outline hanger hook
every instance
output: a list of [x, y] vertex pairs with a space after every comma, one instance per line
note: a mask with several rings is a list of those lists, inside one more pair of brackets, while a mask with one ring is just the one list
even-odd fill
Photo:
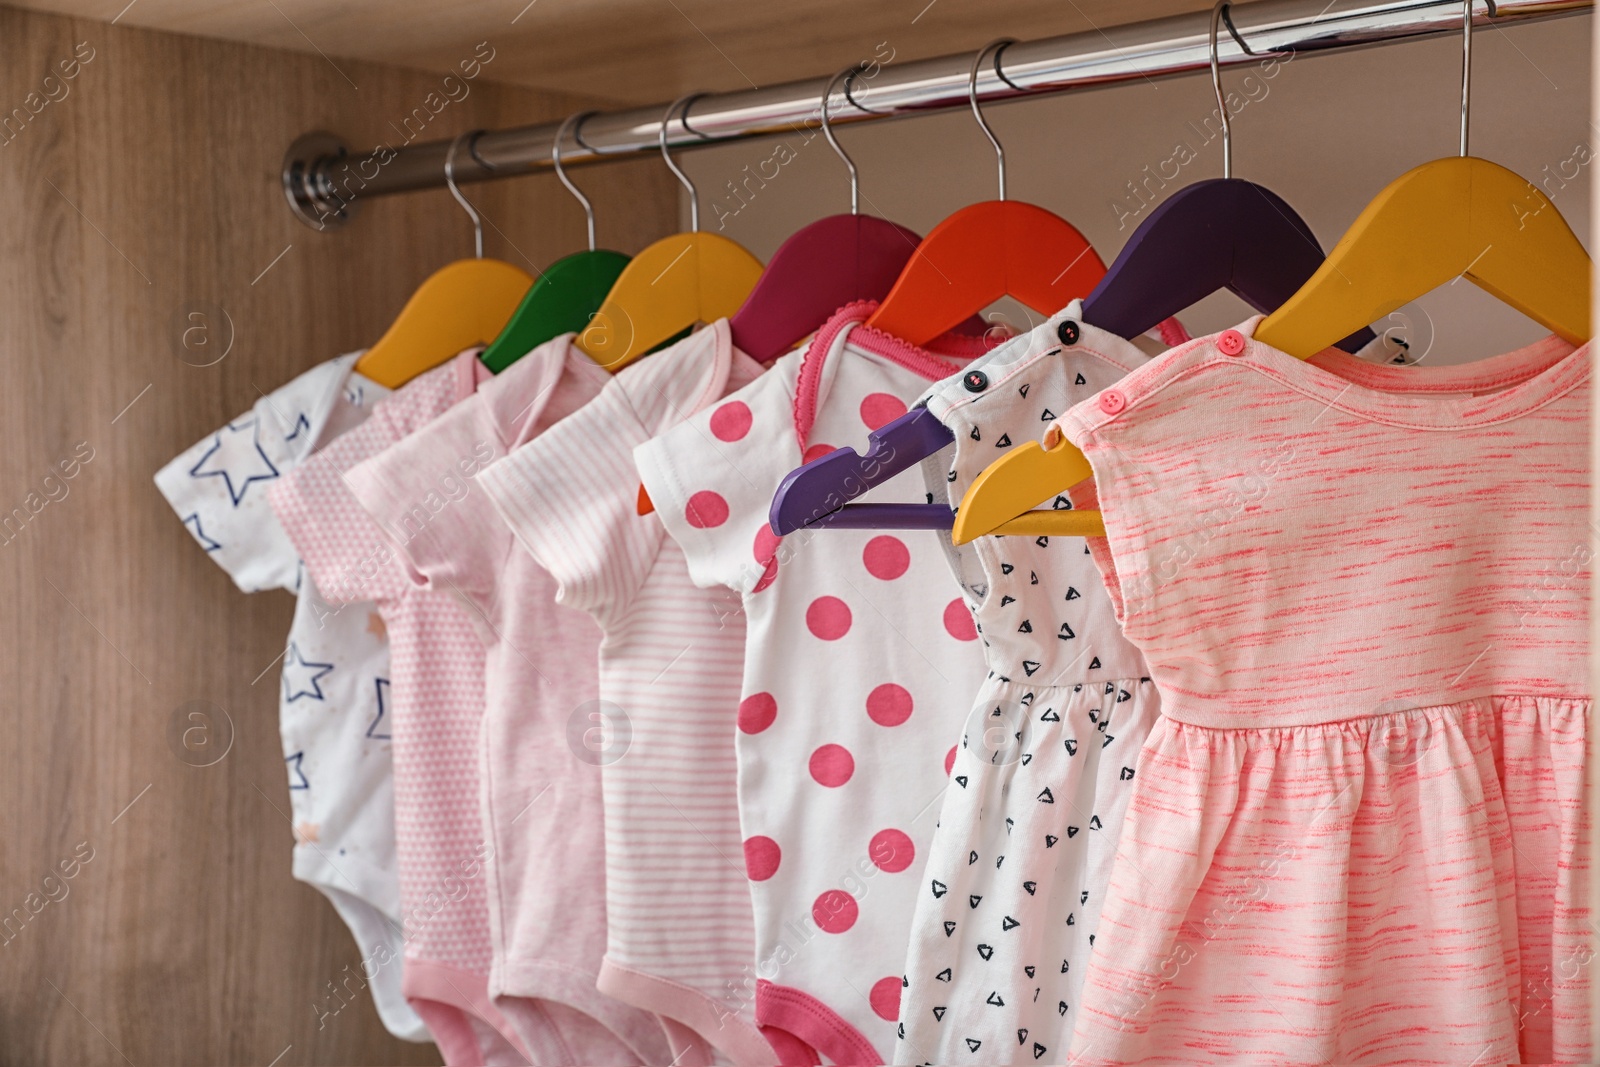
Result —
[[826, 87], [821, 102], [821, 126], [827, 141], [848, 169], [851, 189], [851, 215], [859, 215], [859, 180], [857, 168], [850, 156], [844, 151], [834, 134], [831, 125], [829, 111], [829, 101], [836, 85], [841, 78], [846, 78], [845, 95], [849, 99], [849, 80], [853, 78], [860, 68], [852, 66], [838, 72], [831, 78]]
[[1212, 82], [1218, 105], [1221, 121], [1223, 144], [1223, 175], [1225, 179], [1232, 177], [1231, 121], [1221, 82], [1218, 52], [1218, 36], [1219, 22], [1224, 13], [1230, 6], [1230, 0], [1216, 0], [1211, 12], [1209, 28], [1209, 59]]
[[475, 234], [475, 256], [479, 259], [484, 258], [482, 221], [479, 214], [459, 190], [454, 177], [454, 161], [457, 152], [462, 143], [470, 138], [474, 141], [483, 131], [479, 130], [464, 133], [455, 138], [448, 149], [445, 164], [445, 176], [448, 189], [455, 199], [471, 218]]
[[591, 110], [569, 116], [561, 125], [552, 143], [552, 163], [559, 180], [564, 186], [581, 204], [586, 215], [588, 248], [591, 252], [596, 250], [595, 214], [591, 203], [582, 191], [577, 188], [565, 174], [561, 161], [561, 145], [565, 138], [569, 129], [577, 125], [576, 137], [581, 144], [581, 123], [598, 112]]
[[[1471, 56], [1473, 21], [1473, 0], [1463, 0], [1463, 50], [1462, 75], [1461, 119], [1459, 153], [1461, 157], [1467, 157], [1469, 144]], [[1490, 19], [1497, 16], [1497, 6], [1495, 0], [1485, 0]]]
[[987, 55], [994, 49], [994, 65], [997, 76], [1006, 81], [1001, 70], [1000, 56], [1004, 49], [1017, 41], [1011, 38], [999, 38], [982, 47], [975, 57], [969, 75], [969, 103], [978, 124], [994, 148], [997, 156], [999, 200], [1006, 201], [1006, 161], [1004, 148], [984, 118], [978, 101], [977, 90], [978, 71]]
[[659, 132], [660, 151], [667, 165], [689, 193], [691, 200], [691, 232], [699, 232], [699, 207], [697, 190], [693, 183], [674, 161], [668, 149], [667, 129], [675, 113], [682, 107], [683, 111], [681, 122], [685, 130], [693, 132], [687, 123], [688, 112], [693, 102], [706, 94], [697, 92], [679, 98], [669, 105], [661, 121]]

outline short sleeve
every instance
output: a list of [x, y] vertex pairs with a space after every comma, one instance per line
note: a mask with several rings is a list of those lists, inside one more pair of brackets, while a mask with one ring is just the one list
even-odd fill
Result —
[[317, 366], [257, 402], [250, 411], [233, 420], [177, 456], [155, 475], [155, 483], [195, 540], [246, 594], [269, 588], [296, 589], [299, 569], [297, 551], [276, 519], [267, 500], [268, 489], [310, 453], [315, 437], [335, 402], [354, 357], [342, 357]]
[[663, 537], [659, 519], [637, 514], [639, 480], [632, 451], [649, 436], [629, 400], [622, 378], [612, 379], [594, 399], [484, 472], [479, 482], [523, 547], [558, 581], [558, 603], [589, 613], [603, 625], [627, 611], [649, 570]]
[[476, 480], [487, 465], [505, 454], [480, 393], [462, 400], [431, 422], [348, 470], [344, 480], [354, 498], [400, 550], [411, 567], [403, 571], [419, 583], [463, 593], [482, 609], [491, 606], [497, 575], [513, 539]]
[[793, 353], [756, 381], [635, 449], [637, 471], [667, 531], [685, 552], [693, 582], [702, 587], [727, 586], [745, 594], [756, 591], [771, 568], [779, 540], [767, 524], [771, 504], [780, 480], [802, 462], [794, 420], [794, 383], [800, 353]]

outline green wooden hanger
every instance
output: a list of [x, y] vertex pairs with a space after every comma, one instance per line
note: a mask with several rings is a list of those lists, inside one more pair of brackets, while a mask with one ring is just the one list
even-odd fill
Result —
[[539, 276], [498, 336], [481, 354], [480, 359], [493, 373], [500, 373], [532, 349], [564, 333], [582, 331], [601, 306], [630, 257], [618, 252], [596, 248], [594, 211], [589, 200], [565, 175], [560, 158], [561, 145], [570, 127], [580, 124], [577, 136], [581, 144], [581, 123], [595, 111], [574, 114], [564, 121], [552, 144], [552, 161], [559, 180], [581, 203], [587, 218], [588, 248], [555, 261]]

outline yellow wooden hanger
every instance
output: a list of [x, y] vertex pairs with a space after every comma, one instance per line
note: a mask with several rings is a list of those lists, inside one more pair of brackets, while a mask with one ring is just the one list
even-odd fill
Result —
[[701, 94], [691, 94], [670, 104], [660, 126], [660, 149], [668, 166], [691, 194], [691, 232], [660, 239], [644, 249], [624, 268], [591, 323], [577, 338], [576, 345], [604, 368], [615, 372], [687, 327], [733, 315], [740, 308], [763, 271], [762, 263], [742, 246], [719, 234], [699, 232], [698, 190], [672, 159], [667, 146], [667, 129], [679, 107], [683, 108], [682, 126], [688, 131], [688, 109]]
[[[1372, 201], [1305, 285], [1255, 330], [1254, 338], [1297, 358], [1307, 359], [1345, 336], [1456, 277], [1464, 276], [1574, 345], [1590, 338], [1590, 259], [1570, 227], [1538, 187], [1500, 165], [1467, 155], [1470, 81], [1471, 0], [1464, 0], [1463, 92], [1460, 155], [1417, 166], [1396, 179]], [[953, 529], [953, 542], [960, 545], [985, 534], [1094, 536], [1105, 533], [1098, 511], [1025, 511], [1093, 475], [1083, 455], [1054, 426], [1043, 447], [1033, 442], [1015, 449], [985, 469], [964, 495]]]
[[430, 275], [412, 295], [384, 335], [360, 357], [355, 368], [366, 377], [392, 389], [441, 364], [465, 349], [496, 338], [533, 284], [532, 276], [507, 262], [484, 258], [481, 217], [455, 186], [453, 163], [461, 141], [478, 133], [457, 136], [446, 156], [445, 173], [448, 189], [474, 221], [476, 258], [453, 262]]

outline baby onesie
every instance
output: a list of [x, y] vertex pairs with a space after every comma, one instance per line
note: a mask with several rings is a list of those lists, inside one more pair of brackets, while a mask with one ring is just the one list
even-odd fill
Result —
[[348, 490], [402, 552], [406, 580], [421, 594], [449, 598], [466, 607], [463, 631], [486, 649], [481, 801], [483, 832], [494, 853], [488, 868], [488, 918], [493, 947], [489, 991], [537, 1064], [665, 1063], [673, 1056], [654, 1016], [597, 992], [596, 977], [605, 947], [609, 903], [604, 867], [600, 772], [569, 739], [570, 719], [597, 699], [599, 630], [586, 614], [555, 604], [556, 583], [518, 543], [477, 482], [480, 472], [592, 399], [610, 377], [564, 335], [536, 348], [423, 427], [345, 472]]
[[1253, 340], [1257, 320], [1177, 348], [1070, 410], [1061, 422], [1093, 464], [1109, 538], [1093, 542], [1126, 634], [1144, 651], [1164, 709], [1142, 753], [1072, 1039], [1072, 1062], [1590, 1062], [1589, 1022], [1588, 837], [1584, 809], [1589, 563], [1589, 353], [1552, 338], [1504, 355], [1460, 366], [1381, 367], [1329, 353], [1303, 362]]
[[[1123, 636], [1084, 538], [986, 536], [959, 548], [942, 541], [976, 617], [989, 670], [966, 720], [953, 768], [955, 787], [946, 792], [917, 901], [908, 954], [895, 1063], [964, 1063], [1062, 1062], [1141, 745], [1158, 714], [1158, 700], [1140, 654]], [[1035, 440], [1072, 405], [1112, 383], [1149, 358], [1133, 343], [1083, 323], [1078, 302], [980, 359], [924, 395], [928, 410], [953, 431], [954, 444], [922, 464], [928, 486], [955, 507], [978, 474], [1011, 447]], [[1064, 493], [1052, 506], [1071, 507]]]
[[[484, 653], [466, 609], [449, 593], [419, 587], [407, 573], [397, 549], [350, 493], [343, 473], [424, 425], [474, 391], [482, 366], [472, 350], [415, 379], [376, 405], [365, 423], [335, 439], [272, 485], [270, 503], [324, 597], [334, 606], [369, 601], [376, 605], [390, 640], [391, 670], [385, 716], [392, 739], [396, 839], [405, 943], [402, 988], [451, 1065], [527, 1062], [515, 1030], [491, 1001], [487, 988], [491, 959], [484, 867], [495, 858], [479, 817], [479, 729], [484, 707]], [[449, 503], [443, 486], [417, 504], [426, 511]]]
[[[742, 595], [748, 631], [742, 696], [737, 715], [739, 811], [756, 925], [756, 1016], [783, 1063], [881, 1063], [892, 1050], [911, 912], [946, 777], [946, 756], [983, 674], [972, 617], [949, 581], [934, 532], [806, 531], [780, 540], [766, 524], [773, 494], [788, 471], [841, 443], [863, 445], [865, 434], [907, 411], [907, 403], [957, 366], [862, 324], [874, 305], [856, 303], [835, 314], [804, 350], [786, 355], [756, 381], [635, 450], [639, 472], [664, 524], [685, 554], [691, 578], [702, 587], [727, 586]], [[865, 499], [921, 501], [918, 475], [908, 470], [877, 489]]]
[[[624, 369], [589, 403], [481, 474], [480, 483], [525, 547], [559, 582], [558, 602], [591, 615], [602, 631], [599, 697], [572, 724], [590, 743], [580, 758], [603, 783], [608, 937], [598, 982], [601, 991], [684, 1024], [739, 1065], [769, 1067], [774, 1051], [755, 1027], [753, 979], [754, 928], [739, 835], [734, 740], [743, 665], [745, 626], [737, 594], [725, 587], [699, 589], [692, 583], [682, 551], [666, 534], [659, 516], [637, 514], [638, 481], [633, 449], [755, 379], [764, 368], [734, 347], [726, 320]], [[708, 424], [717, 441], [738, 442], [752, 430], [751, 410], [737, 400], [716, 407]]]
[[252, 410], [189, 448], [155, 475], [156, 484], [200, 546], [248, 593], [275, 587], [295, 592], [297, 600], [279, 680], [280, 730], [288, 776], [294, 838], [293, 876], [324, 892], [351, 930], [361, 951], [361, 969], [384, 1025], [396, 1036], [413, 1041], [429, 1041], [427, 1030], [401, 994], [400, 878], [395, 853], [391, 755], [386, 710], [389, 681], [388, 646], [372, 604], [355, 602], [336, 609], [324, 602], [266, 501], [268, 485], [310, 456], [313, 448], [361, 422], [388, 390], [352, 371], [357, 353], [325, 361], [258, 401]]

